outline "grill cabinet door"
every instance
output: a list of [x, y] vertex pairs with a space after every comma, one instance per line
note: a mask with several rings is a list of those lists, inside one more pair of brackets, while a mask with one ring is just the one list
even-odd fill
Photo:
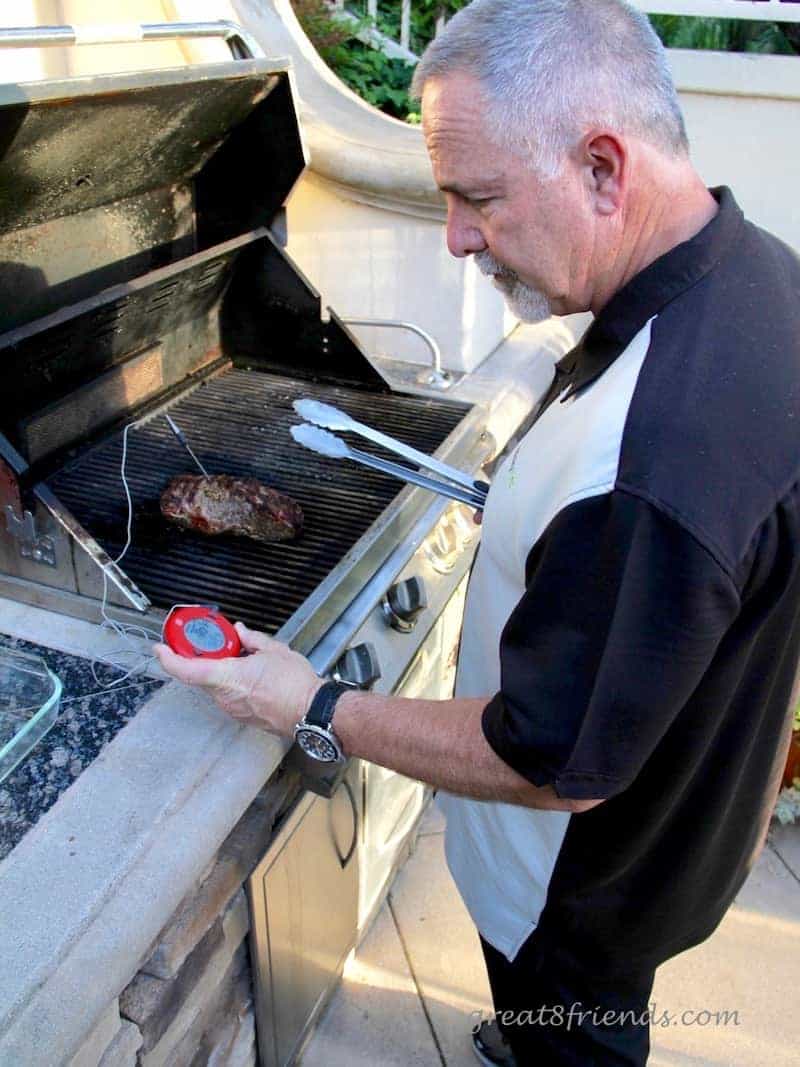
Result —
[[331, 993], [346, 956], [356, 941], [358, 882], [356, 839], [359, 827], [360, 807], [356, 790], [359, 777], [359, 762], [354, 760], [346, 778], [330, 800], [306, 794], [251, 877], [248, 887], [251, 905], [251, 951], [254, 967], [259, 1056], [262, 1067], [282, 1067], [296, 1058], [308, 1030]]

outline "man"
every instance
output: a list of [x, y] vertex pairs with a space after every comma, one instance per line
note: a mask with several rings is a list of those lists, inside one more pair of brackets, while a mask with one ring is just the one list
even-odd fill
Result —
[[655, 967], [710, 935], [735, 897], [763, 842], [790, 727], [787, 709], [800, 641], [800, 264], [784, 245], [745, 221], [729, 190], [708, 191], [689, 162], [684, 126], [662, 50], [646, 19], [619, 0], [478, 0], [456, 16], [423, 57], [417, 73], [427, 147], [448, 205], [447, 241], [454, 256], [473, 255], [524, 319], [591, 309], [597, 317], [581, 342], [559, 365], [534, 423], [496, 472], [485, 510], [481, 549], [470, 581], [456, 692], [451, 702], [414, 701], [354, 692], [329, 694], [303, 658], [263, 636], [239, 628], [251, 658], [215, 663], [183, 661], [159, 647], [160, 661], [176, 678], [206, 686], [227, 712], [287, 737], [312, 703], [336, 699], [333, 725], [345, 751], [429, 782], [446, 794], [448, 863], [479, 931], [502, 1032], [485, 1024], [474, 1041], [482, 1062], [546, 1065], [644, 1065], [650, 1048], [646, 1013]]

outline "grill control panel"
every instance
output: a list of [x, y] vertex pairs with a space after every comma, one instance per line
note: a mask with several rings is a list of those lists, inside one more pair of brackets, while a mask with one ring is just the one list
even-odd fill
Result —
[[[393, 691], [468, 571], [480, 540], [481, 528], [474, 523], [472, 507], [453, 502], [439, 517], [436, 523], [418, 540], [416, 549], [402, 568], [387, 581], [383, 592], [366, 615], [362, 624], [349, 632], [350, 645], [368, 644], [380, 662], [380, 679], [375, 682], [375, 691], [388, 694]], [[440, 560], [431, 550], [431, 545], [447, 548], [445, 569]], [[397, 614], [406, 625], [395, 626], [391, 620]], [[402, 619], [402, 614], [409, 614], [414, 621]]]
[[[471, 565], [480, 537], [480, 527], [474, 525], [472, 508], [454, 502], [414, 541], [415, 547], [401, 568], [388, 572], [381, 592], [376, 595], [371, 588], [365, 587], [310, 657], [315, 669], [341, 682], [385, 694], [396, 692], [399, 685], [403, 684], [403, 695], [435, 692], [439, 698], [450, 694], [455, 667], [449, 653], [440, 656], [441, 628], [436, 625], [455, 597]], [[337, 784], [337, 778], [326, 779], [320, 765], [301, 767], [305, 787], [324, 796], [330, 796]], [[446, 572], [434, 566], [429, 550], [429, 543], [441, 543], [442, 530], [451, 546], [452, 562]], [[463, 592], [458, 604], [449, 614], [448, 642], [456, 647], [463, 605]], [[387, 603], [393, 615], [410, 615], [414, 620], [405, 628], [395, 627], [387, 612]], [[403, 683], [413, 662], [416, 682], [413, 690]], [[292, 759], [300, 759], [300, 750], [295, 745]]]

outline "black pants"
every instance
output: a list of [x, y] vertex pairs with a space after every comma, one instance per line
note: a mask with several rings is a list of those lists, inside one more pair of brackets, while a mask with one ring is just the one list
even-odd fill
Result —
[[497, 1021], [520, 1067], [644, 1067], [649, 1053], [649, 1025], [647, 1013], [655, 972], [637, 973], [624, 965], [598, 967], [589, 959], [578, 959], [535, 930], [511, 962], [481, 938]]

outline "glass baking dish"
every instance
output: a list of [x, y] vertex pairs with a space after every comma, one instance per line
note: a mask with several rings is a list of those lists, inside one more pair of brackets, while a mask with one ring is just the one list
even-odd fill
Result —
[[0, 647], [0, 781], [6, 778], [52, 726], [58, 715], [63, 685], [57, 675], [50, 671], [43, 659], [37, 655]]

